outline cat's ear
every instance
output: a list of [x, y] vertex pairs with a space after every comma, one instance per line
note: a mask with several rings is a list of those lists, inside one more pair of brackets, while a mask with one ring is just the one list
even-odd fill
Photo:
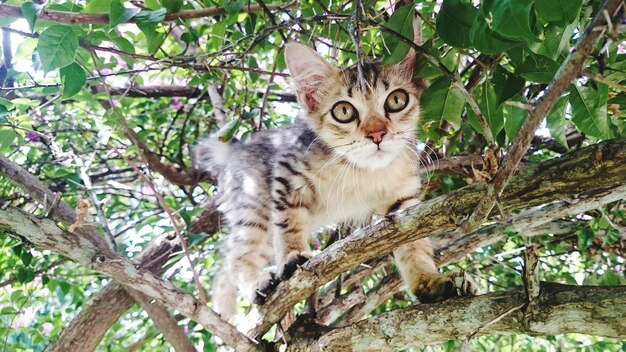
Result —
[[295, 82], [297, 94], [300, 101], [309, 112], [315, 112], [319, 107], [320, 99], [323, 95], [322, 89], [323, 81], [327, 79], [336, 73], [337, 69], [329, 63], [314, 50], [304, 45], [294, 42], [286, 43], [285, 50], [285, 60], [290, 73]]
[[[412, 79], [414, 75], [415, 71], [416, 59], [417, 55], [415, 50], [411, 48], [408, 52], [405, 58], [398, 64], [400, 68], [401, 72], [405, 73], [408, 77]], [[421, 21], [419, 16], [415, 15], [413, 21], [414, 43], [418, 45], [422, 45], [423, 44], [421, 32]]]

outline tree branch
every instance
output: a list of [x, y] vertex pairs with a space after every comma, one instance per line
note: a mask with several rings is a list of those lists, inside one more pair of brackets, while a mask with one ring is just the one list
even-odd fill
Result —
[[585, 286], [572, 286], [543, 282], [534, 310], [521, 310], [527, 303], [526, 294], [523, 287], [503, 292], [496, 292], [474, 297], [461, 297], [434, 304], [421, 304], [398, 310], [384, 313], [372, 318], [351, 325], [326, 332], [318, 331], [318, 336], [302, 339], [297, 338], [288, 346], [287, 351], [394, 351], [426, 344], [437, 344], [453, 339], [469, 339], [476, 331], [480, 335], [521, 333], [533, 335], [554, 335], [568, 333], [578, 333], [626, 339], [626, 286], [599, 287]]
[[220, 318], [218, 314], [199, 302], [189, 294], [185, 293], [169, 282], [163, 280], [132, 262], [116, 254], [103, 252], [91, 242], [61, 229], [52, 221], [48, 219], [41, 219], [12, 207], [0, 210], [0, 226], [6, 230], [14, 232], [29, 241], [38, 248], [51, 250], [59, 253], [90, 269], [109, 275], [120, 284], [141, 292], [147, 296], [161, 301], [172, 309], [176, 309], [182, 314], [201, 324], [215, 335], [221, 338], [227, 344], [238, 351], [252, 351], [258, 349], [257, 345], [226, 322]]
[[551, 110], [573, 79], [579, 76], [587, 58], [594, 49], [596, 44], [603, 35], [608, 24], [604, 12], [610, 14], [613, 25], [619, 24], [623, 15], [618, 17], [617, 12], [623, 4], [623, 0], [605, 0], [596, 15], [561, 66], [554, 79], [546, 89], [542, 98], [529, 113], [518, 133], [493, 180], [485, 196], [480, 202], [470, 217], [461, 224], [461, 231], [470, 232], [484, 222], [496, 203], [510, 179], [517, 169], [520, 161], [528, 149], [536, 131], [540, 124]]
[[[43, 8], [37, 20], [57, 22], [68, 24], [110, 24], [108, 14], [100, 14], [78, 13], [50, 10]], [[164, 22], [216, 16], [227, 14], [226, 10], [222, 7], [213, 7], [194, 10], [184, 10], [174, 13], [166, 13]], [[0, 5], [0, 17], [24, 18], [20, 6]], [[241, 11], [245, 13], [249, 13], [263, 11], [259, 5], [251, 5], [249, 6], [244, 6]], [[291, 7], [297, 2], [293, 1], [287, 4], [273, 4], [265, 5], [270, 9], [279, 9]], [[135, 19], [130, 19], [124, 23], [134, 23]]]
[[[422, 238], [455, 230], [459, 221], [473, 210], [483, 196], [487, 186], [481, 183], [468, 186], [431, 200], [426, 201], [382, 220], [355, 233], [347, 238], [337, 242], [307, 262], [287, 281], [280, 284], [274, 293], [268, 296], [267, 303], [260, 308], [260, 317], [257, 321], [257, 325], [251, 332], [251, 336], [261, 335], [288, 312], [298, 301], [314, 292], [316, 288], [333, 279], [341, 273], [354, 267], [370, 258], [390, 252], [400, 245]], [[601, 143], [531, 167], [521, 171], [510, 182], [501, 199], [503, 208], [509, 210], [532, 207], [579, 194], [597, 191], [626, 182], [626, 138]]]

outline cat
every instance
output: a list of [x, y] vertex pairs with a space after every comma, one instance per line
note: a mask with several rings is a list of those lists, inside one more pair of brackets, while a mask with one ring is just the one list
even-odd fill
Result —
[[[196, 146], [194, 159], [198, 168], [218, 172], [218, 208], [224, 215], [230, 228], [225, 250], [225, 263], [215, 279], [213, 297], [214, 309], [227, 319], [236, 313], [237, 288], [251, 300], [263, 301], [263, 295], [277, 283], [272, 274], [264, 269], [273, 261], [276, 265], [278, 278], [286, 279], [309, 258], [309, 233], [325, 225], [349, 221], [366, 222], [372, 214], [384, 215], [419, 202], [420, 186], [416, 137], [420, 108], [418, 99], [425, 83], [413, 77], [416, 55], [412, 48], [401, 63], [386, 67], [374, 62], [362, 64], [366, 91], [362, 91], [356, 67], [342, 69], [330, 64], [315, 51], [307, 46], [292, 42], [285, 46], [285, 59], [304, 113], [293, 125], [256, 133], [246, 142], [223, 143], [214, 138], [205, 139]], [[437, 270], [428, 238], [401, 246], [393, 252], [397, 266], [408, 290], [422, 302], [438, 301], [458, 294], [454, 281], [457, 274], [443, 276]], [[463, 291], [475, 293], [475, 284], [466, 284]]]

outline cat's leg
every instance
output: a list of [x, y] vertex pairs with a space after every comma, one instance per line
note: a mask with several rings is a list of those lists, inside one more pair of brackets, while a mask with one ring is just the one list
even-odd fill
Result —
[[420, 302], [425, 303], [435, 302], [459, 295], [475, 295], [478, 291], [477, 286], [470, 277], [463, 272], [455, 272], [445, 275], [441, 275], [438, 271], [433, 258], [432, 250], [429, 238], [424, 238], [404, 245], [393, 251], [397, 266], [408, 290], [418, 298]]
[[219, 206], [225, 209], [224, 213], [231, 230], [226, 242], [225, 255], [225, 261], [222, 272], [216, 278], [214, 284], [214, 292], [219, 294], [213, 298], [218, 313], [233, 314], [236, 307], [236, 294], [233, 293], [232, 286], [236, 286], [243, 295], [252, 301], [256, 299], [257, 289], [262, 286], [272, 278], [270, 272], [265, 270], [272, 260], [273, 252], [271, 234], [271, 218], [268, 200], [260, 196], [255, 197], [250, 193], [225, 199], [224, 206]]
[[[402, 278], [407, 287], [407, 290], [416, 296], [420, 302], [425, 303], [435, 302], [459, 295], [475, 295], [478, 291], [478, 287], [471, 278], [463, 272], [455, 272], [444, 275], [440, 274], [435, 263], [432, 249], [429, 238], [423, 238], [401, 246], [394, 251], [394, 257], [398, 268]], [[393, 210], [406, 208], [418, 203], [417, 198], [407, 197], [392, 206]]]

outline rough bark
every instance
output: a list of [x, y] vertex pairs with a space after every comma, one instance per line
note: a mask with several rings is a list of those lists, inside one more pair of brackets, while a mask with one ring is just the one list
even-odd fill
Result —
[[[367, 227], [332, 245], [323, 252], [309, 260], [287, 281], [280, 284], [268, 298], [267, 303], [260, 308], [260, 318], [256, 318], [256, 327], [250, 332], [251, 336], [262, 335], [275, 323], [281, 319], [296, 303], [314, 292], [314, 290], [342, 273], [373, 257], [390, 252], [400, 245], [421, 238], [456, 230], [460, 220], [472, 212], [484, 196], [487, 186], [481, 183], [468, 186], [431, 200], [426, 201]], [[510, 181], [501, 198], [502, 208], [506, 211], [532, 207], [562, 199], [568, 199], [579, 194], [598, 192], [605, 188], [621, 185], [626, 181], [626, 138], [600, 143], [528, 168], [520, 172]]]
[[288, 347], [287, 351], [378, 351], [395, 351], [420, 345], [441, 343], [451, 339], [467, 339], [477, 335], [522, 333], [533, 335], [552, 335], [568, 333], [578, 333], [626, 339], [626, 286], [598, 287], [561, 285], [553, 283], [541, 283], [540, 294], [531, 310], [523, 287], [503, 292], [496, 292], [474, 297], [466, 297], [451, 299], [441, 303], [414, 305], [404, 309], [383, 313], [375, 317], [344, 327], [328, 331], [319, 328], [316, 333], [309, 330], [306, 338], [295, 339]]
[[[100, 14], [78, 13], [49, 10], [44, 8], [38, 18], [39, 20], [56, 22], [70, 24], [109, 24], [109, 18], [108, 14]], [[222, 7], [213, 7], [194, 10], [182, 10], [178, 12], [166, 14], [164, 21], [171, 21], [192, 19], [196, 18], [209, 17], [226, 14], [226, 10]], [[24, 18], [20, 7], [8, 5], [0, 5], [0, 16], [7, 17]], [[263, 9], [258, 5], [250, 5], [242, 7], [242, 12], [257, 12]], [[292, 2], [287, 4], [271, 4], [266, 6], [272, 9], [284, 8], [289, 7], [296, 2]], [[135, 23], [134, 19], [130, 19], [125, 23]]]
[[12, 207], [0, 210], [0, 227], [18, 234], [40, 249], [48, 249], [66, 256], [84, 266], [91, 269], [108, 275], [121, 284], [125, 286], [141, 292], [147, 296], [160, 301], [169, 307], [177, 310], [182, 314], [201, 324], [215, 335], [219, 337], [227, 344], [238, 351], [251, 351], [257, 349], [257, 345], [240, 333], [232, 326], [220, 318], [218, 314], [202, 304], [189, 294], [183, 292], [169, 282], [161, 279], [127, 259], [115, 254], [102, 252], [96, 245], [86, 239], [60, 229], [53, 221], [45, 218], [42, 219]]

